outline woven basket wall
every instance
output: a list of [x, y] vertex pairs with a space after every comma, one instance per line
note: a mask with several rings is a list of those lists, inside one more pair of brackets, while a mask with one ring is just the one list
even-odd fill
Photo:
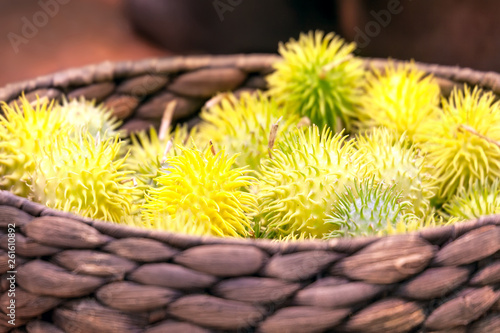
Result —
[[[58, 333], [129, 332], [354, 332], [500, 332], [500, 216], [489, 216], [473, 221], [402, 236], [280, 243], [261, 240], [203, 238], [137, 229], [82, 218], [52, 210], [6, 192], [0, 192], [0, 332]], [[211, 57], [177, 57], [136, 62], [108, 63], [63, 72], [0, 88], [0, 99], [10, 103], [24, 92], [33, 101], [36, 96], [53, 98], [85, 96], [114, 108], [116, 117], [124, 120], [124, 128], [133, 131], [159, 125], [166, 103], [177, 100], [174, 121], [197, 122], [196, 112], [217, 91], [266, 89], [264, 77], [278, 57], [271, 55], [240, 55]], [[418, 64], [420, 68], [437, 76], [444, 95], [448, 95], [453, 87], [468, 82], [500, 94], [500, 75], [452, 67]], [[16, 328], [8, 324], [7, 309], [9, 299], [8, 232], [8, 224], [16, 224], [15, 260]], [[367, 65], [384, 66], [384, 60], [367, 60]]]

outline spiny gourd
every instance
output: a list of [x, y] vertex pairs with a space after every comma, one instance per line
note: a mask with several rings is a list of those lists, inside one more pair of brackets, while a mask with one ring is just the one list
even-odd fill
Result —
[[235, 162], [236, 167], [249, 166], [250, 170], [257, 170], [262, 158], [268, 156], [268, 148], [270, 135], [273, 125], [277, 124], [277, 131], [275, 135], [275, 142], [280, 142], [283, 133], [290, 131], [298, 125], [300, 120], [298, 116], [288, 112], [278, 105], [276, 101], [260, 93], [253, 94], [243, 93], [239, 99], [232, 93], [221, 95], [222, 99], [219, 104], [209, 109], [203, 109], [200, 116], [204, 121], [199, 127], [199, 131], [196, 135], [196, 141], [205, 146], [211, 141], [216, 149], [224, 149], [229, 155], [240, 153]]
[[304, 233], [299, 233], [297, 234], [292, 232], [291, 234], [285, 235], [280, 234], [276, 236], [275, 240], [279, 242], [301, 241], [309, 240], [318, 238], [314, 235], [307, 235]]
[[459, 190], [473, 186], [477, 180], [485, 184], [492, 182], [500, 176], [500, 105], [493, 93], [484, 91], [476, 87], [472, 90], [465, 86], [463, 90], [455, 89], [448, 100], [443, 100], [442, 110], [439, 121], [430, 121], [423, 124], [418, 139], [421, 144], [421, 149], [425, 152], [428, 164], [433, 166], [432, 170], [438, 187], [437, 196], [438, 201], [447, 201]]
[[181, 154], [168, 157], [166, 161], [168, 168], [160, 171], [160, 175], [155, 180], [160, 187], [150, 189], [146, 196], [146, 202], [143, 206], [143, 213], [146, 221], [153, 224], [159, 215], [171, 216], [172, 220], [177, 221], [179, 212], [182, 212], [191, 216], [186, 223], [193, 227], [199, 225], [208, 225], [208, 235], [223, 237], [227, 236], [238, 237], [244, 237], [251, 234], [250, 216], [256, 209], [256, 200], [254, 195], [243, 190], [256, 180], [247, 175], [248, 171], [244, 168], [233, 168], [237, 155], [227, 156], [223, 150], [213, 154], [210, 148], [203, 152], [195, 148], [191, 149], [180, 146]]
[[413, 232], [418, 232], [424, 229], [429, 228], [433, 228], [441, 226], [444, 226], [463, 221], [463, 219], [449, 216], [440, 210], [433, 206], [429, 209], [425, 215], [421, 217], [417, 217], [413, 215], [408, 216], [409, 218], [399, 220], [395, 224], [391, 223], [387, 223], [386, 229], [381, 233], [377, 235], [388, 235], [405, 234]]
[[367, 132], [365, 135], [358, 135], [356, 142], [356, 147], [363, 152], [364, 160], [367, 164], [367, 170], [366, 177], [374, 176], [377, 182], [383, 182], [389, 186], [394, 185], [396, 191], [402, 193], [404, 200], [408, 200], [412, 205], [411, 212], [420, 217], [424, 216], [430, 207], [430, 200], [434, 196], [435, 192], [434, 180], [430, 173], [430, 169], [426, 163], [425, 158], [421, 156], [415, 146], [408, 143], [405, 136], [400, 136], [389, 130], [384, 128], [377, 128]]
[[284, 59], [274, 64], [275, 71], [267, 77], [270, 88], [269, 93], [280, 103], [284, 104], [286, 109], [307, 117], [322, 129], [324, 125], [330, 126], [333, 131], [339, 132], [345, 128], [349, 131], [356, 116], [356, 108], [360, 99], [364, 76], [363, 62], [351, 54], [356, 48], [354, 43], [346, 44], [344, 40], [332, 33], [326, 34], [320, 31], [312, 32], [301, 34], [298, 40], [291, 39], [288, 43], [279, 45], [279, 52]]
[[412, 218], [405, 220], [400, 220], [394, 225], [388, 222], [386, 230], [384, 230], [384, 234], [390, 235], [410, 233], [411, 232], [417, 232], [423, 229], [436, 227], [450, 224], [460, 221], [456, 218], [450, 218], [445, 216], [442, 212], [437, 210], [435, 207], [431, 207], [428, 211], [425, 216], [416, 218]]
[[361, 99], [361, 106], [359, 110], [359, 127], [363, 129], [380, 126], [388, 128], [400, 135], [406, 134], [411, 141], [423, 122], [432, 119], [436, 119], [440, 100], [440, 88], [435, 78], [416, 68], [415, 63], [396, 65], [392, 61], [381, 71], [375, 68], [367, 75], [365, 93]]
[[131, 214], [132, 203], [137, 191], [130, 176], [131, 172], [125, 169], [126, 157], [119, 157], [121, 146], [125, 143], [117, 137], [104, 140], [96, 140], [91, 134], [83, 133], [77, 137], [70, 136], [53, 138], [53, 142], [46, 146], [43, 155], [38, 157], [36, 161], [36, 168], [32, 176], [31, 182], [33, 200], [43, 204], [48, 207], [78, 214], [85, 217], [115, 222], [119, 222], [126, 216]]
[[259, 214], [256, 218], [256, 235], [272, 238], [286, 237], [292, 234], [300, 238], [322, 237], [326, 233], [330, 232], [336, 227], [325, 222], [333, 204], [336, 200], [335, 192], [351, 182], [363, 167], [361, 157], [354, 147], [354, 143], [341, 133], [333, 135], [331, 131], [327, 126], [321, 133], [315, 125], [304, 130], [299, 130], [286, 134], [283, 139], [272, 152], [272, 157], [262, 160], [258, 189]]
[[497, 179], [486, 185], [477, 180], [472, 186], [465, 188], [461, 188], [448, 202], [443, 205], [443, 209], [449, 216], [458, 218], [464, 220], [470, 220], [478, 218], [483, 215], [498, 214], [500, 213], [500, 181]]
[[71, 129], [66, 120], [58, 113], [52, 111], [54, 105], [54, 101], [49, 103], [38, 100], [30, 103], [23, 95], [18, 102], [14, 103], [12, 106], [5, 103], [2, 103], [3, 113], [0, 117], [0, 188], [10, 191], [19, 196], [27, 197], [30, 193], [30, 189], [28, 185], [31, 175], [35, 169], [35, 159], [44, 153], [43, 149], [48, 144], [56, 137], [69, 135]]
[[105, 139], [113, 137], [119, 134], [118, 127], [122, 123], [112, 116], [112, 111], [106, 108], [102, 105], [96, 105], [95, 101], [88, 101], [82, 97], [79, 99], [70, 99], [72, 100], [63, 99], [62, 105], [54, 107], [54, 111], [61, 113], [61, 116], [65, 118], [67, 122], [71, 124], [76, 131], [86, 131], [96, 138], [98, 137]]
[[401, 192], [396, 192], [395, 185], [389, 186], [384, 186], [383, 182], [376, 183], [374, 177], [361, 180], [355, 179], [353, 187], [346, 185], [345, 192], [337, 193], [338, 199], [333, 205], [332, 214], [326, 219], [326, 223], [334, 225], [333, 231], [324, 235], [324, 238], [363, 236], [387, 234], [387, 228], [389, 223], [393, 228], [400, 222], [405, 223], [416, 217], [409, 212], [412, 205], [409, 201], [404, 201]]
[[149, 186], [154, 188], [158, 185], [153, 181], [159, 175], [159, 171], [166, 166], [165, 162], [168, 156], [177, 156], [180, 152], [176, 145], [183, 145], [187, 147], [191, 147], [190, 134], [186, 126], [177, 126], [170, 134], [163, 138], [159, 138], [157, 131], [152, 127], [149, 132], [143, 131], [131, 134], [129, 147], [130, 151], [130, 155], [127, 161], [128, 169], [134, 171], [134, 175], [140, 187]]
[[149, 229], [166, 231], [174, 233], [186, 234], [200, 236], [211, 235], [211, 224], [196, 217], [191, 210], [185, 211], [179, 208], [174, 216], [164, 211], [153, 212], [146, 219], [144, 215], [138, 214], [126, 216], [120, 222], [120, 224], [124, 224], [129, 226]]

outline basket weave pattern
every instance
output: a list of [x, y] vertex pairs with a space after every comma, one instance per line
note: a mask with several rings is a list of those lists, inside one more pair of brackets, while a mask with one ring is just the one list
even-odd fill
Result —
[[[205, 238], [138, 229], [83, 218], [51, 209], [0, 190], [0, 333], [11, 330], [6, 313], [8, 302], [7, 227], [14, 223], [16, 227], [16, 332], [82, 332], [305, 332], [500, 332], [500, 216], [483, 217], [478, 220], [399, 236], [280, 243], [262, 240]], [[197, 122], [196, 111], [217, 91], [266, 89], [264, 75], [271, 71], [271, 64], [279, 58], [271, 55], [208, 57], [177, 57], [137, 62], [109, 63], [64, 72], [13, 85], [0, 89], [0, 100], [14, 102], [24, 90], [28, 99], [86, 96], [113, 107], [116, 116], [124, 121], [123, 128], [133, 131], [159, 125], [166, 103], [177, 100], [174, 121]], [[465, 69], [418, 64], [423, 69], [436, 75], [446, 96], [454, 86], [467, 82], [500, 93], [500, 75]], [[367, 65], [384, 66], [384, 60], [368, 60]]]

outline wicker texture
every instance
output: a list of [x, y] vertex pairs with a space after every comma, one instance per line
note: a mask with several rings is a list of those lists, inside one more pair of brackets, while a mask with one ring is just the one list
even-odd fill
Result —
[[[478, 220], [401, 236], [279, 243], [263, 240], [204, 238], [138, 229], [83, 218], [57, 211], [1, 191], [0, 196], [0, 332], [104, 332], [324, 332], [500, 332], [500, 216], [483, 217]], [[124, 120], [124, 128], [132, 131], [159, 124], [166, 102], [177, 100], [174, 120], [196, 122], [196, 112], [215, 92], [266, 89], [264, 75], [271, 71], [271, 64], [280, 58], [272, 55], [177, 57], [137, 62], [109, 63], [72, 70], [1, 88], [0, 99], [12, 103], [25, 89], [27, 98], [43, 97], [54, 98], [83, 96], [96, 99], [114, 107], [116, 115]], [[444, 95], [448, 94], [453, 86], [468, 82], [500, 93], [500, 75], [457, 68], [418, 64], [421, 68], [438, 76]], [[8, 303], [7, 227], [14, 222], [16, 228], [16, 329], [7, 324], [6, 308]], [[367, 60], [367, 65], [384, 66], [384, 60]]]

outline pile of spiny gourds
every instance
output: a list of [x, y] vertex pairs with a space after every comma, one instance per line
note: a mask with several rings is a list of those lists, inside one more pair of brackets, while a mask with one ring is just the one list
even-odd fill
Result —
[[270, 88], [267, 92], [245, 93], [238, 97], [224, 91], [201, 111], [202, 122], [190, 131], [181, 125], [159, 134], [153, 129], [125, 138], [110, 111], [82, 99], [58, 103], [43, 101], [29, 103], [24, 97], [15, 105], [3, 104], [3, 114], [0, 118], [0, 187], [49, 207], [111, 222], [198, 235], [267, 238], [283, 240], [393, 234], [456, 222], [500, 212], [500, 106], [492, 93], [466, 86], [454, 90], [449, 98], [442, 97], [436, 78], [419, 70], [412, 62], [400, 65], [389, 62], [384, 70], [365, 70], [363, 61], [352, 54], [356, 47], [331, 33], [311, 32], [278, 47], [283, 59], [274, 65], [275, 71], [266, 78]]

